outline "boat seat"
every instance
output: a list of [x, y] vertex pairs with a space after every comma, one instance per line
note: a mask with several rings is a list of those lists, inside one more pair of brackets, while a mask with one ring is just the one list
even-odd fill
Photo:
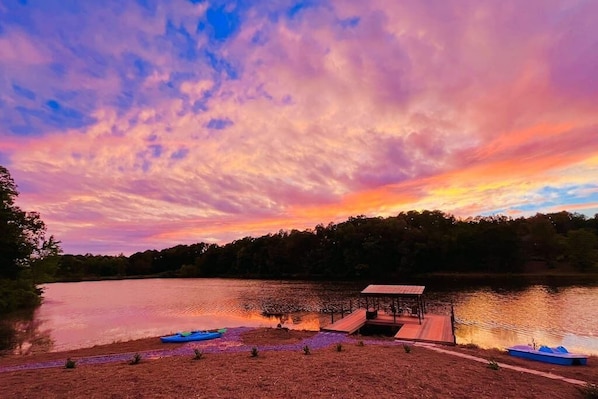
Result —
[[544, 345], [539, 348], [540, 353], [541, 352], [550, 353], [554, 353], [553, 349], [547, 346], [544, 346]]

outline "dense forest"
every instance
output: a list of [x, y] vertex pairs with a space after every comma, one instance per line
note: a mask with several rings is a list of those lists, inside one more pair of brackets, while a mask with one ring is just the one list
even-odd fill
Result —
[[461, 220], [437, 210], [431, 211], [408, 211], [388, 218], [357, 216], [338, 224], [318, 225], [312, 230], [281, 231], [259, 237], [246, 237], [224, 245], [201, 243], [177, 246], [159, 251], [149, 250], [128, 256], [61, 255], [53, 279], [61, 281], [151, 276], [174, 277], [212, 277], [342, 279], [393, 279], [430, 273], [519, 273], [528, 271], [531, 265], [540, 265], [543, 270], [561, 268], [580, 273], [598, 272], [598, 214], [591, 218], [566, 211], [515, 219], [502, 216], [479, 217]]

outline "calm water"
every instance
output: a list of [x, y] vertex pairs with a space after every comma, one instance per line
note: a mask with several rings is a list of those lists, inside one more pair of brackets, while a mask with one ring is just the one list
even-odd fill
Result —
[[[46, 284], [44, 302], [35, 315], [31, 336], [40, 336], [39, 342], [50, 342], [49, 350], [56, 351], [161, 335], [182, 330], [245, 326], [275, 326], [279, 323], [293, 329], [317, 330], [331, 321], [330, 315], [322, 310], [341, 303], [348, 307], [350, 297], [355, 302], [359, 292], [365, 287], [365, 283], [312, 282], [221, 279], [146, 279], [133, 280]], [[473, 343], [487, 348], [534, 342], [549, 345], [563, 345], [570, 349], [598, 355], [598, 286], [573, 286], [556, 288], [542, 285], [533, 285], [510, 290], [481, 287], [436, 291], [432, 288], [427, 289], [427, 302], [453, 302], [457, 324], [457, 343]], [[263, 312], [283, 313], [275, 317], [266, 317]]]

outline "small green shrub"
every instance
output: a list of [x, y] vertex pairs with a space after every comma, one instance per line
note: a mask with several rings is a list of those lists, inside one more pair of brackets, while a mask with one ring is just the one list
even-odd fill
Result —
[[303, 351], [305, 355], [310, 355], [310, 349], [306, 344], [303, 348]]
[[201, 360], [203, 357], [203, 352], [200, 350], [196, 348], [194, 350], [194, 355], [195, 353], [193, 360]]
[[337, 352], [341, 352], [343, 349], [342, 343], [337, 343], [336, 346], [336, 350]]
[[76, 366], [76, 361], [71, 359], [72, 358], [67, 358], [66, 362], [65, 363], [65, 368], [68, 369], [74, 369]]
[[140, 363], [142, 358], [142, 356], [138, 353], [136, 353], [130, 361], [129, 364], [132, 365], [136, 365]]
[[403, 343], [403, 348], [406, 354], [407, 353], [411, 353], [412, 347], [410, 345], [404, 344]]
[[258, 357], [259, 353], [258, 349], [257, 347], [253, 347], [251, 350], [251, 357]]
[[493, 370], [499, 370], [500, 368], [499, 364], [494, 360], [489, 360], [488, 363], [487, 367]]
[[585, 399], [598, 399], [598, 384], [594, 384], [588, 383], [584, 386], [579, 388], [580, 391]]

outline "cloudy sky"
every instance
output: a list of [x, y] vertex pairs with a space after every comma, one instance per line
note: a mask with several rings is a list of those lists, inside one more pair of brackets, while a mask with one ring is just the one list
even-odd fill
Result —
[[210, 1], [140, 0], [136, 1], [10, 0], [0, 2], [0, 164], [9, 170], [19, 187], [18, 206], [27, 211], [37, 210], [66, 253], [119, 254], [200, 242], [226, 243], [239, 238], [342, 221], [351, 215], [389, 216], [410, 210], [438, 209], [459, 217], [500, 214], [516, 217], [565, 210], [593, 216], [598, 208], [598, 1], [548, 0], [446, 1], [334, 0]]

